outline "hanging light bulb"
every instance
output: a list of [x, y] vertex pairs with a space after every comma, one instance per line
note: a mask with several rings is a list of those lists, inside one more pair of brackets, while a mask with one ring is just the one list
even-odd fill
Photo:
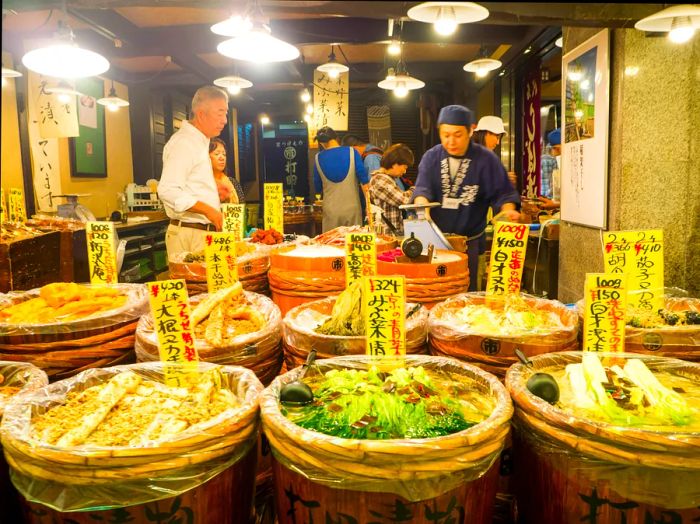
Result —
[[267, 125], [271, 122], [270, 121], [269, 117], [265, 114], [264, 113], [260, 115], [260, 121], [263, 126], [266, 125]]
[[635, 23], [635, 28], [639, 30], [653, 32], [669, 32], [668, 37], [670, 41], [677, 44], [688, 42], [693, 36], [696, 29], [700, 28], [700, 6], [689, 4], [687, 5], [677, 5], [666, 8]]
[[679, 44], [689, 41], [693, 36], [695, 32], [695, 28], [692, 24], [690, 17], [686, 16], [682, 17], [675, 17], [672, 22], [671, 29], [669, 32], [668, 37], [671, 42]]
[[454, 9], [450, 6], [446, 6], [441, 8], [440, 6], [437, 18], [433, 24], [436, 32], [444, 36], [454, 33], [458, 24], [455, 17]]
[[305, 122], [310, 123], [311, 123], [311, 115], [307, 114], [304, 114], [303, 119]]
[[387, 48], [387, 51], [390, 55], [395, 56], [400, 54], [401, 52], [401, 42], [393, 38]]
[[230, 76], [227, 76], [215, 79], [213, 83], [218, 86], [226, 89], [232, 95], [236, 95], [240, 93], [242, 89], [245, 89], [253, 86], [252, 82], [239, 76], [234, 75]]
[[58, 101], [63, 104], [67, 104], [71, 102], [75, 96], [81, 96], [81, 93], [71, 86], [71, 85], [64, 81], [60, 81], [57, 85], [51, 86], [51, 85], [44, 87], [44, 91], [46, 94], [55, 95]]
[[398, 81], [393, 91], [395, 96], [399, 98], [403, 98], [407, 96], [409, 90], [408, 89], [405, 82], [403, 81]]
[[483, 20], [489, 16], [489, 11], [484, 7], [472, 2], [447, 2], [440, 1], [436, 2], [425, 2], [415, 6], [408, 10], [408, 15], [411, 19], [427, 23], [432, 23], [436, 31], [442, 35], [448, 35], [454, 33], [458, 24], [476, 22]]
[[269, 27], [258, 23], [250, 30], [230, 39], [220, 43], [216, 48], [219, 53], [230, 58], [256, 63], [264, 63], [290, 61], [299, 57], [299, 50], [294, 46], [272, 36]]
[[349, 71], [349, 67], [347, 65], [337, 62], [334, 52], [334, 47], [335, 46], [331, 45], [331, 52], [329, 56], [329, 60], [327, 63], [319, 65], [316, 69], [327, 74], [331, 79], [337, 79], [341, 73]]
[[409, 90], [419, 89], [425, 86], [425, 83], [420, 80], [409, 75], [407, 71], [406, 72], [403, 65], [400, 61], [397, 71], [394, 71], [391, 67], [388, 71], [387, 77], [378, 83], [378, 87], [388, 90], [394, 91], [395, 95], [399, 97], [405, 96]]
[[118, 97], [115, 90], [114, 85], [114, 81], [112, 80], [111, 88], [109, 93], [107, 97], [101, 98], [97, 100], [97, 103], [106, 106], [108, 110], [113, 111], [117, 111], [121, 107], [125, 107], [129, 106], [129, 102]]
[[313, 105], [309, 103], [309, 104], [306, 105], [305, 110], [306, 114], [310, 114], [309, 115], [313, 114], [314, 110]]
[[306, 87], [301, 93], [300, 97], [302, 102], [306, 103], [310, 102], [311, 98], [311, 96], [309, 91]]
[[473, 72], [478, 78], [482, 78], [488, 75], [488, 73], [501, 67], [502, 63], [501, 61], [489, 58], [481, 58], [472, 61], [464, 65], [463, 69], [468, 72]]

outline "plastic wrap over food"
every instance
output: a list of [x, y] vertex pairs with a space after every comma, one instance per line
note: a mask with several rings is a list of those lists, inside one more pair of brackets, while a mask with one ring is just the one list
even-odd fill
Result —
[[53, 283], [38, 289], [20, 292], [11, 292], [0, 296], [0, 342], [4, 343], [47, 342], [60, 339], [81, 338], [114, 330], [119, 326], [135, 321], [148, 311], [149, 305], [146, 286], [142, 284], [114, 284], [100, 285], [65, 283]]
[[[599, 408], [595, 402], [590, 409], [581, 407], [588, 399], [580, 397], [587, 387], [583, 381], [578, 390], [573, 385], [585, 352], [561, 352], [532, 357], [532, 368], [517, 363], [507, 371], [506, 385], [515, 405], [514, 427], [518, 438], [523, 439], [540, 459], [568, 469], [564, 474], [577, 481], [592, 484], [603, 482], [624, 498], [641, 503], [667, 508], [687, 508], [697, 506], [700, 499], [700, 371], [700, 365], [681, 360], [628, 353], [594, 353], [604, 365], [628, 372], [627, 361], [640, 360], [662, 384], [673, 391], [650, 396], [643, 404], [647, 409], [665, 409], [677, 423], [659, 423], [649, 414], [647, 418], [632, 414], [619, 418], [626, 399], [603, 401]], [[561, 391], [560, 399], [554, 406], [528, 391], [528, 380], [538, 371], [554, 375]], [[627, 385], [639, 385], [641, 376], [628, 374]], [[673, 399], [680, 394], [688, 405], [682, 408]], [[673, 378], [683, 382], [683, 387], [674, 387]], [[645, 387], [653, 387], [653, 380], [644, 379]], [[608, 391], [615, 387], [605, 381], [602, 385]], [[633, 391], [622, 386], [621, 391], [633, 396]], [[613, 381], [607, 373], [607, 381]]]
[[[255, 445], [258, 435], [258, 399], [263, 387], [251, 370], [236, 366], [219, 366], [208, 363], [199, 363], [200, 382], [192, 389], [163, 387], [163, 367], [161, 363], [143, 363], [84, 371], [75, 377], [49, 385], [8, 404], [1, 426], [2, 442], [14, 485], [30, 501], [40, 503], [60, 511], [102, 510], [150, 502], [178, 495], [202, 484], [238, 461]], [[70, 401], [73, 416], [52, 416], [51, 409], [66, 409]]]
[[6, 404], [16, 395], [33, 391], [48, 384], [48, 378], [45, 372], [33, 365], [28, 363], [21, 363], [6, 361], [0, 361], [0, 419], [4, 412]]
[[[169, 258], [169, 266], [170, 278], [175, 279], [183, 279], [187, 281], [203, 282], [207, 281], [206, 269], [203, 254], [195, 257], [190, 253], [178, 253]], [[259, 246], [245, 242], [244, 244], [252, 246], [254, 250], [238, 256], [236, 260], [240, 280], [250, 276], [263, 274], [268, 271], [270, 265], [269, 254], [269, 250], [263, 249]]]
[[[262, 316], [263, 325], [259, 330], [234, 336], [230, 338], [222, 337], [221, 342], [213, 345], [208, 339], [206, 328], [202, 331], [195, 325], [195, 346], [201, 360], [218, 364], [239, 365], [252, 369], [264, 383], [270, 381], [277, 375], [282, 364], [281, 340], [282, 336], [282, 320], [279, 307], [269, 298], [257, 293], [243, 291], [244, 297], [250, 308]], [[159, 355], [157, 334], [154, 329], [152, 316], [150, 314], [142, 316], [136, 330], [136, 340], [135, 345], [137, 360], [141, 362], [155, 361], [160, 359]], [[193, 308], [211, 295], [203, 294], [191, 298], [191, 304]], [[224, 322], [218, 327], [225, 331], [229, 328]], [[202, 322], [209, 322], [208, 318]]]
[[[366, 336], [340, 336], [328, 335], [316, 332], [315, 328], [323, 323], [330, 316], [337, 297], [330, 297], [303, 304], [294, 308], [287, 313], [283, 320], [283, 333], [286, 350], [294, 354], [295, 359], [305, 360], [310, 347], [316, 349], [319, 358], [332, 358], [336, 356], [366, 354]], [[407, 317], [405, 325], [406, 329], [406, 353], [423, 353], [426, 349], [426, 345], [429, 310], [420, 304], [408, 303], [405, 308]]]
[[[405, 366], [419, 366], [469, 384], [469, 393], [482, 395], [495, 406], [488, 418], [467, 429], [445, 436], [421, 439], [364, 440], [337, 437], [305, 429], [295, 424], [282, 413], [279, 399], [282, 386], [298, 379], [301, 367], [277, 378], [261, 395], [261, 409], [264, 430], [276, 459], [284, 466], [316, 483], [338, 489], [393, 493], [412, 501], [438, 496], [468, 481], [479, 478], [486, 473], [499, 456], [509, 431], [512, 405], [505, 388], [495, 377], [475, 367], [452, 359], [417, 355], [408, 355], [400, 362]], [[371, 365], [392, 366], [367, 356], [346, 356], [316, 362], [318, 371], [323, 373], [336, 369], [367, 370]]]

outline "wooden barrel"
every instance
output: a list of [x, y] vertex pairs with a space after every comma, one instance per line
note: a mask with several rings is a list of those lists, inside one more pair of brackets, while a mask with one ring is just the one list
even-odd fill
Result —
[[[493, 398], [496, 406], [490, 417], [469, 429], [448, 436], [426, 439], [382, 440], [361, 440], [333, 437], [296, 426], [280, 412], [279, 393], [282, 386], [296, 379], [300, 372], [299, 368], [277, 378], [260, 397], [264, 430], [274, 452], [273, 468], [279, 524], [295, 523], [295, 515], [302, 515], [310, 522], [383, 522], [398, 518], [407, 523], [466, 522], [473, 524], [490, 524], [497, 482], [497, 459], [509, 430], [512, 406], [504, 387], [497, 378], [475, 367], [450, 359], [410, 354], [404, 361], [407, 366], [421, 366], [473, 380], [478, 391]], [[366, 356], [346, 356], [316, 362], [321, 370], [367, 367], [376, 361]]]
[[435, 258], [432, 263], [390, 262], [381, 259], [377, 261], [377, 275], [402, 275], [406, 277], [406, 300], [412, 302], [419, 302], [429, 308], [450, 297], [468, 290], [469, 282], [469, 274], [466, 254], [453, 251], [437, 250]]
[[292, 308], [304, 303], [338, 294], [345, 289], [345, 255], [343, 249], [326, 246], [311, 246], [292, 246], [273, 252], [270, 256], [270, 269], [268, 275], [272, 299], [279, 307], [283, 316]]
[[[265, 386], [279, 374], [283, 361], [282, 338], [282, 319], [279, 309], [269, 298], [259, 294], [245, 291], [245, 296], [252, 308], [262, 314], [267, 322], [260, 331], [235, 337], [231, 343], [225, 347], [217, 348], [213, 347], [201, 338], [195, 338], [195, 347], [201, 360], [222, 365], [236, 365], [251, 369]], [[139, 362], [151, 362], [160, 360], [157, 337], [152, 317], [150, 314], [141, 317], [136, 332], [136, 357]], [[208, 297], [207, 293], [192, 297], [191, 304], [194, 308], [201, 301]]]
[[514, 350], [519, 349], [528, 356], [532, 356], [544, 353], [578, 349], [577, 331], [578, 325], [576, 314], [559, 301], [542, 299], [525, 295], [521, 295], [529, 307], [556, 314], [563, 327], [544, 332], [537, 332], [516, 336], [501, 336], [474, 331], [467, 326], [445, 319], [445, 315], [470, 305], [484, 305], [485, 295], [482, 291], [460, 295], [447, 300], [432, 309], [429, 321], [429, 345], [432, 354], [453, 357], [476, 365], [504, 379], [507, 368], [518, 360]]
[[[526, 382], [534, 371], [560, 369], [567, 364], [581, 362], [581, 352], [566, 352], [533, 357], [532, 371], [518, 363], [508, 370], [506, 384], [515, 404], [514, 433], [515, 455], [515, 480], [519, 514], [523, 522], [545, 524], [592, 522], [599, 524], [691, 523], [699, 520], [698, 489], [700, 485], [700, 438], [697, 432], [680, 426], [674, 430], [657, 431], [648, 427], [626, 427], [588, 419], [583, 416], [551, 405], [527, 391]], [[641, 358], [650, 370], [663, 370], [700, 381], [700, 365], [678, 360], [627, 353], [600, 354], [618, 359]]]
[[[628, 325], [625, 328], [625, 351], [628, 352], [700, 362], [700, 325], [686, 325], [666, 326], [650, 328], [639, 328]], [[666, 297], [664, 307], [671, 312], [692, 311], [700, 314], [700, 299], [683, 297]], [[583, 331], [583, 316], [585, 305], [581, 299], [576, 305], [579, 316], [581, 332]]]
[[[303, 364], [311, 347], [317, 350], [317, 358], [330, 358], [346, 355], [362, 355], [366, 353], [366, 336], [333, 336], [320, 334], [314, 331], [315, 324], [312, 319], [314, 314], [330, 315], [337, 297], [330, 297], [303, 304], [292, 309], [283, 318], [283, 339], [285, 360], [288, 369], [292, 369]], [[428, 310], [422, 306], [406, 320], [406, 350], [408, 354], [427, 354], [428, 350], [427, 345]], [[408, 303], [405, 310], [410, 313], [417, 304]]]
[[[163, 365], [158, 362], [88, 371], [71, 379], [38, 389], [34, 394], [24, 395], [22, 405], [10, 404], [6, 410], [3, 428], [3, 445], [15, 486], [30, 503], [25, 510], [26, 521], [38, 524], [42, 522], [132, 522], [139, 523], [168, 522], [248, 524], [252, 514], [258, 429], [258, 398], [263, 386], [251, 371], [237, 366], [220, 366], [220, 384], [238, 399], [239, 407], [222, 412], [214, 418], [197, 423], [195, 431], [185, 431], [165, 440], [136, 445], [104, 447], [60, 447], [46, 444], [30, 436], [31, 416], [45, 409], [47, 397], [58, 402], [70, 392], [78, 393], [127, 370], [158, 382], [163, 380]], [[204, 373], [216, 366], [201, 362], [198, 369]]]

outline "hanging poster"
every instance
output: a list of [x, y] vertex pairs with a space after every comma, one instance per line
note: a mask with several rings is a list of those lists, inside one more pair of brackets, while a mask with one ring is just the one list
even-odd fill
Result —
[[[104, 106], [97, 104], [95, 100], [104, 96], [104, 86], [103, 81], [92, 77], [77, 80], [76, 87], [82, 94], [80, 98], [80, 104], [86, 106], [79, 111], [86, 113], [79, 126], [79, 136], [71, 140], [70, 150], [71, 158], [71, 177], [107, 178], [106, 148]], [[96, 119], [94, 128], [91, 113], [95, 111]]]
[[541, 134], [541, 121], [540, 117], [541, 97], [541, 74], [539, 65], [530, 70], [525, 79], [524, 101], [524, 143], [522, 171], [523, 175], [525, 196], [534, 199], [539, 196], [540, 178], [540, 163], [542, 146], [540, 138]]
[[314, 69], [313, 109], [312, 121], [309, 125], [309, 143], [312, 148], [318, 147], [314, 140], [317, 129], [328, 125], [336, 131], [348, 131], [349, 99], [349, 72], [341, 73], [337, 79], [333, 79], [323, 72]]
[[292, 197], [309, 197], [308, 166], [308, 144], [307, 137], [301, 136], [279, 136], [275, 138], [265, 138], [263, 144], [265, 167], [265, 182], [273, 182], [282, 183], [284, 192]]
[[37, 121], [40, 139], [45, 139], [78, 136], [79, 132], [76, 103], [76, 96], [51, 94], [45, 90], [49, 87], [57, 87], [57, 80], [30, 72], [28, 76], [29, 94], [29, 111], [30, 121]]

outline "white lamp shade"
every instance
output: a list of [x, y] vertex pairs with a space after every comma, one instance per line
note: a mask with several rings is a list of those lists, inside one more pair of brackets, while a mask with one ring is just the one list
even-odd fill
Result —
[[79, 47], [75, 45], [63, 43], [51, 45], [30, 51], [23, 56], [22, 62], [28, 69], [42, 75], [60, 78], [80, 78], [94, 76], [101, 74], [108, 70], [110, 65], [106, 58], [97, 53]]
[[480, 59], [474, 60], [464, 65], [463, 69], [468, 72], [472, 72], [477, 74], [477, 76], [483, 76], [490, 71], [495, 70], [501, 67], [502, 63], [501, 61], [489, 58]]
[[634, 27], [639, 30], [654, 32], [667, 32], [671, 30], [675, 19], [688, 17], [690, 26], [696, 29], [700, 28], [700, 6], [690, 4], [688, 5], [678, 5], [667, 8], [636, 22]]
[[99, 104], [110, 107], [125, 107], [129, 106], [129, 102], [120, 98], [116, 96], [109, 96], [111, 97], [106, 97], [98, 99], [97, 102]]
[[389, 76], [378, 83], [378, 87], [389, 90], [394, 90], [398, 88], [401, 92], [403, 89], [410, 90], [420, 89], [425, 86], [424, 82], [409, 75], [402, 74], [398, 74], [393, 76]]
[[301, 54], [295, 46], [274, 37], [266, 31], [262, 29], [256, 29], [220, 43], [217, 47], [217, 51], [221, 54], [234, 59], [257, 63], [264, 63], [290, 61], [296, 59]]
[[22, 73], [13, 69], [2, 67], [2, 78], [11, 78], [18, 77], [22, 76]]
[[48, 86], [44, 87], [44, 91], [48, 94], [70, 96], [82, 96], [82, 94], [71, 86], [62, 82], [56, 86]]
[[316, 69], [327, 74], [332, 77], [337, 77], [341, 73], [349, 71], [349, 67], [344, 64], [340, 63], [336, 61], [330, 61], [326, 63], [318, 66]]
[[223, 36], [233, 37], [238, 36], [251, 29], [252, 29], [253, 25], [249, 18], [238, 15], [234, 15], [229, 18], [212, 26], [211, 27], [211, 31], [216, 34]]
[[468, 23], [477, 22], [486, 19], [489, 15], [489, 11], [482, 6], [471, 2], [425, 2], [409, 9], [407, 13], [409, 17], [414, 20], [429, 23], [434, 23], [440, 21], [440, 16], [446, 11], [450, 10], [454, 17], [454, 22], [459, 23]]
[[238, 90], [252, 87], [253, 83], [248, 80], [243, 78], [239, 76], [225, 76], [214, 80], [214, 85], [228, 89], [238, 89]]

